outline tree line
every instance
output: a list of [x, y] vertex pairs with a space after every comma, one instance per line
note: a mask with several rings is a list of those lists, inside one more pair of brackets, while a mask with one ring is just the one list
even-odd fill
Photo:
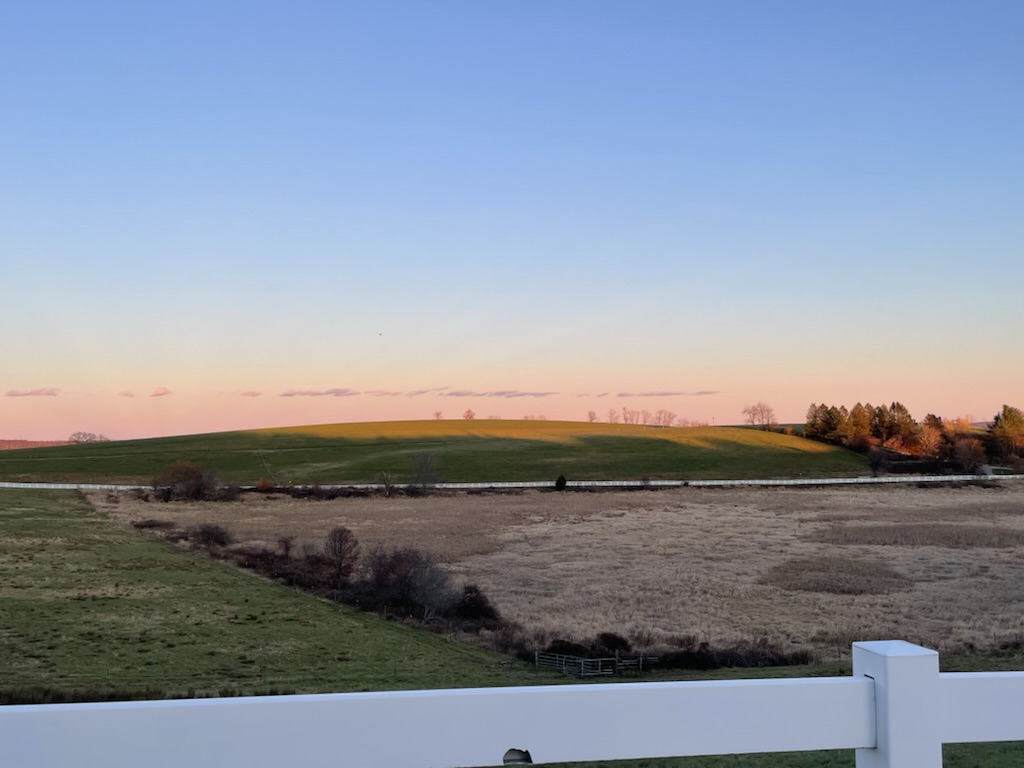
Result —
[[1024, 410], [1005, 404], [986, 430], [977, 430], [970, 421], [963, 417], [947, 421], [934, 414], [929, 414], [919, 424], [902, 403], [895, 401], [887, 405], [874, 405], [860, 402], [851, 407], [812, 403], [808, 409], [803, 433], [804, 437], [840, 445], [864, 452], [882, 449], [898, 453], [914, 455], [954, 465], [966, 471], [973, 471], [984, 464], [998, 461], [1018, 466], [1024, 457]]

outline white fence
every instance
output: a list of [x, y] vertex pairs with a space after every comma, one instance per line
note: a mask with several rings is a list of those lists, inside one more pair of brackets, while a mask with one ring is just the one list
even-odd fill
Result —
[[[1023, 480], [1024, 474], [1009, 475], [903, 475], [876, 477], [853, 477], [723, 480], [647, 480], [567, 481], [566, 488], [575, 489], [600, 488], [667, 488], [673, 487], [808, 486], [967, 482], [983, 482]], [[554, 481], [485, 481], [474, 482], [430, 483], [429, 488], [445, 490], [552, 489]], [[124, 490], [151, 489], [151, 485], [94, 484], [84, 483], [24, 483], [0, 481], [0, 488], [51, 490]], [[321, 488], [329, 490], [347, 488], [363, 490], [383, 490], [385, 486], [379, 483], [321, 484]], [[256, 486], [242, 486], [247, 490], [253, 490]]]
[[817, 750], [856, 749], [857, 768], [940, 768], [942, 743], [1024, 740], [1024, 672], [939, 674], [937, 653], [902, 641], [854, 643], [852, 677], [585, 685], [84, 704], [0, 707], [0, 753], [4, 765], [20, 768], [230, 768], [278, 768], [298, 762], [364, 768], [429, 768], [502, 765], [507, 749], [529, 750], [535, 763]]

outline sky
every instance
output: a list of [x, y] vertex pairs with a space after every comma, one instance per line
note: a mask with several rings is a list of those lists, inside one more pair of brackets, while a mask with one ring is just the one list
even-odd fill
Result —
[[903, 402], [915, 416], [991, 418], [1005, 402], [1024, 407], [1024, 45], [1024, 4], [1017, 2], [619, 1], [372, 2], [184, 0], [172, 3], [38, 1], [0, 6], [0, 438], [47, 440], [89, 430], [117, 439], [304, 424], [463, 416], [585, 420], [589, 411], [666, 409], [695, 422], [739, 424], [745, 404], [768, 402], [781, 422], [802, 422], [810, 403]]

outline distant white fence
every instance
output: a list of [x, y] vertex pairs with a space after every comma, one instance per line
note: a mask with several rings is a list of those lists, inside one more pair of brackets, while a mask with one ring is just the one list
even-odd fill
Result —
[[[878, 477], [856, 477], [720, 480], [615, 480], [599, 481], [593, 480], [567, 481], [566, 487], [570, 489], [605, 488], [735, 487], [861, 485], [910, 483], [984, 482], [1024, 480], [1024, 474], [1009, 475], [902, 475]], [[441, 490], [549, 489], [554, 487], [554, 481], [486, 481], [472, 482], [430, 483], [429, 488]], [[129, 490], [150, 489], [151, 485], [70, 483], [32, 483], [0, 482], [0, 488], [54, 490]], [[320, 484], [319, 487], [327, 490], [347, 488], [362, 490], [384, 490], [384, 484], [374, 483]], [[252, 490], [256, 486], [243, 486], [243, 489]]]
[[297, 762], [365, 768], [442, 768], [501, 765], [508, 749], [528, 750], [536, 763], [818, 750], [856, 749], [857, 768], [940, 768], [942, 743], [1024, 740], [1024, 672], [940, 674], [936, 652], [900, 641], [854, 643], [852, 677], [583, 685], [134, 702], [0, 707], [0, 753], [5, 764], [19, 768], [226, 768], [277, 768]]

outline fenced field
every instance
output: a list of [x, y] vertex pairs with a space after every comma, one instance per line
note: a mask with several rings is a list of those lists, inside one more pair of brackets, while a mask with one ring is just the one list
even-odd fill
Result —
[[274, 548], [281, 535], [296, 535], [295, 547], [318, 546], [332, 526], [347, 525], [364, 543], [422, 547], [443, 560], [457, 577], [480, 584], [505, 616], [525, 628], [533, 648], [558, 638], [586, 641], [601, 632], [615, 632], [630, 639], [635, 649], [662, 649], [703, 642], [717, 646], [769, 642], [789, 649], [810, 648], [827, 658], [846, 659], [852, 640], [903, 637], [950, 652], [1020, 647], [1024, 638], [1024, 488], [1019, 481], [989, 486], [678, 489], [645, 492], [468, 494], [313, 501], [252, 494], [232, 503], [166, 504], [139, 501], [128, 495], [92, 494], [93, 502], [127, 526], [131, 520], [162, 517], [184, 527], [214, 521], [230, 529], [242, 543]]

